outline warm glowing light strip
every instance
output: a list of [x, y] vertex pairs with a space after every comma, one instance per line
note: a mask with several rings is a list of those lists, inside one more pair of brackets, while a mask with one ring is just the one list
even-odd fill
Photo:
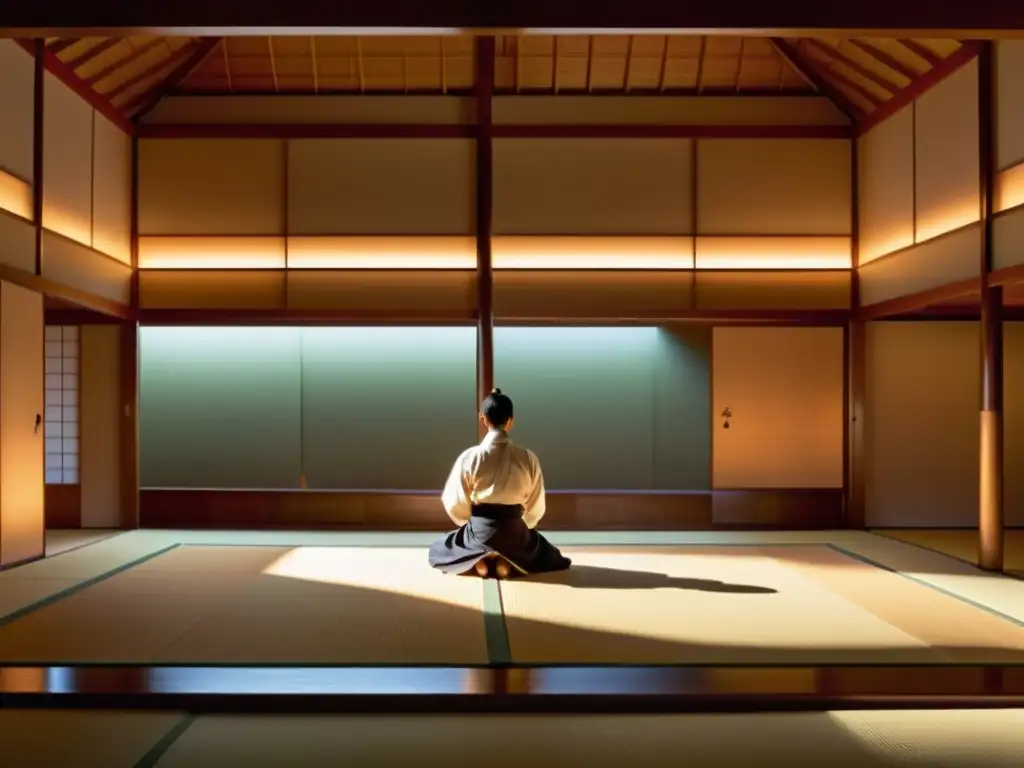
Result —
[[916, 229], [915, 244], [920, 244], [924, 242], [974, 223], [980, 220], [981, 214], [976, 192], [974, 196], [969, 196], [957, 203], [951, 205], [939, 212], [932, 213], [925, 217], [918, 215], [916, 222]]
[[0, 208], [15, 215], [29, 220], [33, 218], [32, 184], [0, 169]]
[[138, 249], [139, 267], [151, 269], [283, 269], [286, 265], [286, 242], [284, 237], [145, 236], [139, 238]]
[[653, 270], [688, 270], [694, 268], [693, 237], [619, 237], [499, 236], [492, 239], [492, 260], [494, 269], [504, 269]]
[[995, 192], [993, 204], [995, 214], [1019, 206], [1024, 205], [1024, 162], [997, 173], [995, 180]]
[[476, 268], [476, 243], [474, 237], [386, 237], [295, 236], [288, 238], [288, 267], [295, 269], [370, 269], [393, 270], [438, 269], [462, 269], [471, 270]]
[[850, 269], [852, 265], [852, 242], [849, 236], [829, 237], [816, 237], [768, 236], [758, 237], [698, 236], [696, 240], [696, 270], [717, 269], [743, 269], [747, 270], [770, 269], [816, 270], [821, 269]]

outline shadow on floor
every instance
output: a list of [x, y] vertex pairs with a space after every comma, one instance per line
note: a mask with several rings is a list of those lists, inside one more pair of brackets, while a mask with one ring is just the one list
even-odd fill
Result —
[[728, 583], [709, 579], [671, 577], [666, 574], [583, 565], [573, 565], [570, 570], [527, 577], [532, 581], [542, 583], [563, 585], [575, 588], [588, 589], [674, 589], [721, 593], [744, 594], [776, 594], [777, 590], [771, 588], [753, 585]]

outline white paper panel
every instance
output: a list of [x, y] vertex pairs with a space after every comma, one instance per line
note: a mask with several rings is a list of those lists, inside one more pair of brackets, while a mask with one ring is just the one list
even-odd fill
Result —
[[13, 39], [0, 39], [0, 129], [0, 168], [26, 181], [32, 181], [33, 171], [34, 61]]
[[43, 226], [86, 245], [92, 244], [93, 180], [93, 137], [95, 116], [92, 107], [48, 72], [45, 77], [44, 98], [44, 126], [43, 147], [44, 151]]
[[1005, 169], [1024, 161], [1024, 40], [1001, 40], [996, 42], [996, 68], [997, 86], [996, 119], [996, 161], [998, 169]]
[[0, 211], [0, 263], [28, 272], [33, 274], [35, 267], [35, 225]]
[[284, 235], [285, 221], [284, 177], [285, 155], [284, 140], [272, 139], [144, 139], [139, 146], [139, 235]]
[[43, 277], [106, 299], [127, 305], [130, 300], [130, 289], [131, 267], [95, 252], [90, 249], [48, 232], [43, 233]]
[[865, 266], [860, 271], [860, 295], [862, 304], [867, 305], [923, 291], [979, 276], [980, 272], [980, 225], [975, 225], [945, 236], [939, 237]]
[[993, 255], [993, 268], [998, 269], [1018, 265], [1024, 263], [1024, 207], [1019, 207], [998, 216], [993, 221], [992, 241]]
[[97, 119], [95, 123], [95, 134], [93, 192], [94, 215], [93, 224], [93, 248], [128, 264], [131, 260], [131, 138], [107, 119]]
[[979, 193], [978, 70], [976, 61], [965, 66], [924, 94], [915, 102], [916, 242], [921, 242], [979, 219], [980, 213]]
[[880, 123], [859, 139], [858, 155], [859, 169], [859, 261], [863, 265], [880, 256], [914, 244], [914, 117], [912, 108], [906, 108]]
[[712, 139], [697, 141], [697, 233], [710, 235], [789, 234], [846, 235], [851, 233], [851, 147], [849, 141], [821, 139]]
[[473, 231], [475, 147], [472, 141], [459, 139], [304, 139], [289, 141], [288, 172], [288, 209], [289, 233], [295, 235], [351, 234], [467, 234]]
[[497, 139], [493, 145], [494, 167], [493, 229], [495, 234], [583, 234], [662, 235], [692, 233], [692, 142], [684, 139]]

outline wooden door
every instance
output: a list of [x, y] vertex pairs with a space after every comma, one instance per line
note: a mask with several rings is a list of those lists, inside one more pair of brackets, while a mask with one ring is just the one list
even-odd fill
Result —
[[44, 319], [42, 295], [3, 281], [0, 285], [0, 566], [16, 563], [43, 555], [45, 546], [44, 483], [44, 430], [42, 420], [44, 409]]
[[719, 489], [761, 489], [842, 488], [844, 477], [844, 397], [843, 330], [839, 328], [791, 327], [716, 327], [713, 334], [712, 368], [713, 386], [713, 487]]

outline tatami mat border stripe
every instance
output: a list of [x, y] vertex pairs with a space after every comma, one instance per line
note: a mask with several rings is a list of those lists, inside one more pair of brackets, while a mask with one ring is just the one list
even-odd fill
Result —
[[[850, 558], [894, 574], [928, 588], [941, 594], [1018, 626], [1024, 627], [1024, 621], [1009, 615], [952, 591], [936, 585], [925, 580], [878, 562], [866, 556], [853, 552], [833, 543], [827, 543], [826, 546]], [[995, 578], [1003, 574], [989, 574], [977, 568], [979, 574]], [[935, 552], [927, 548], [920, 547], [930, 552]], [[942, 555], [946, 553], [935, 553]]]
[[83, 581], [53, 594], [4, 616], [0, 617], [0, 628], [8, 625], [33, 612], [72, 596], [96, 584], [100, 583], [179, 547], [180, 545], [176, 543], [149, 553], [101, 574]]
[[129, 533], [126, 529], [121, 531], [116, 531], [110, 534], [94, 540], [85, 542], [55, 553], [45, 555], [45, 559], [49, 560], [99, 544], [106, 542]]
[[505, 617], [500, 586], [500, 582], [494, 579], [483, 579], [483, 606], [485, 634], [489, 666], [509, 666], [512, 662], [512, 657]]
[[155, 768], [177, 740], [189, 729], [198, 717], [189, 713], [183, 717], [158, 741], [152, 747], [140, 760], [136, 762], [134, 768]]

